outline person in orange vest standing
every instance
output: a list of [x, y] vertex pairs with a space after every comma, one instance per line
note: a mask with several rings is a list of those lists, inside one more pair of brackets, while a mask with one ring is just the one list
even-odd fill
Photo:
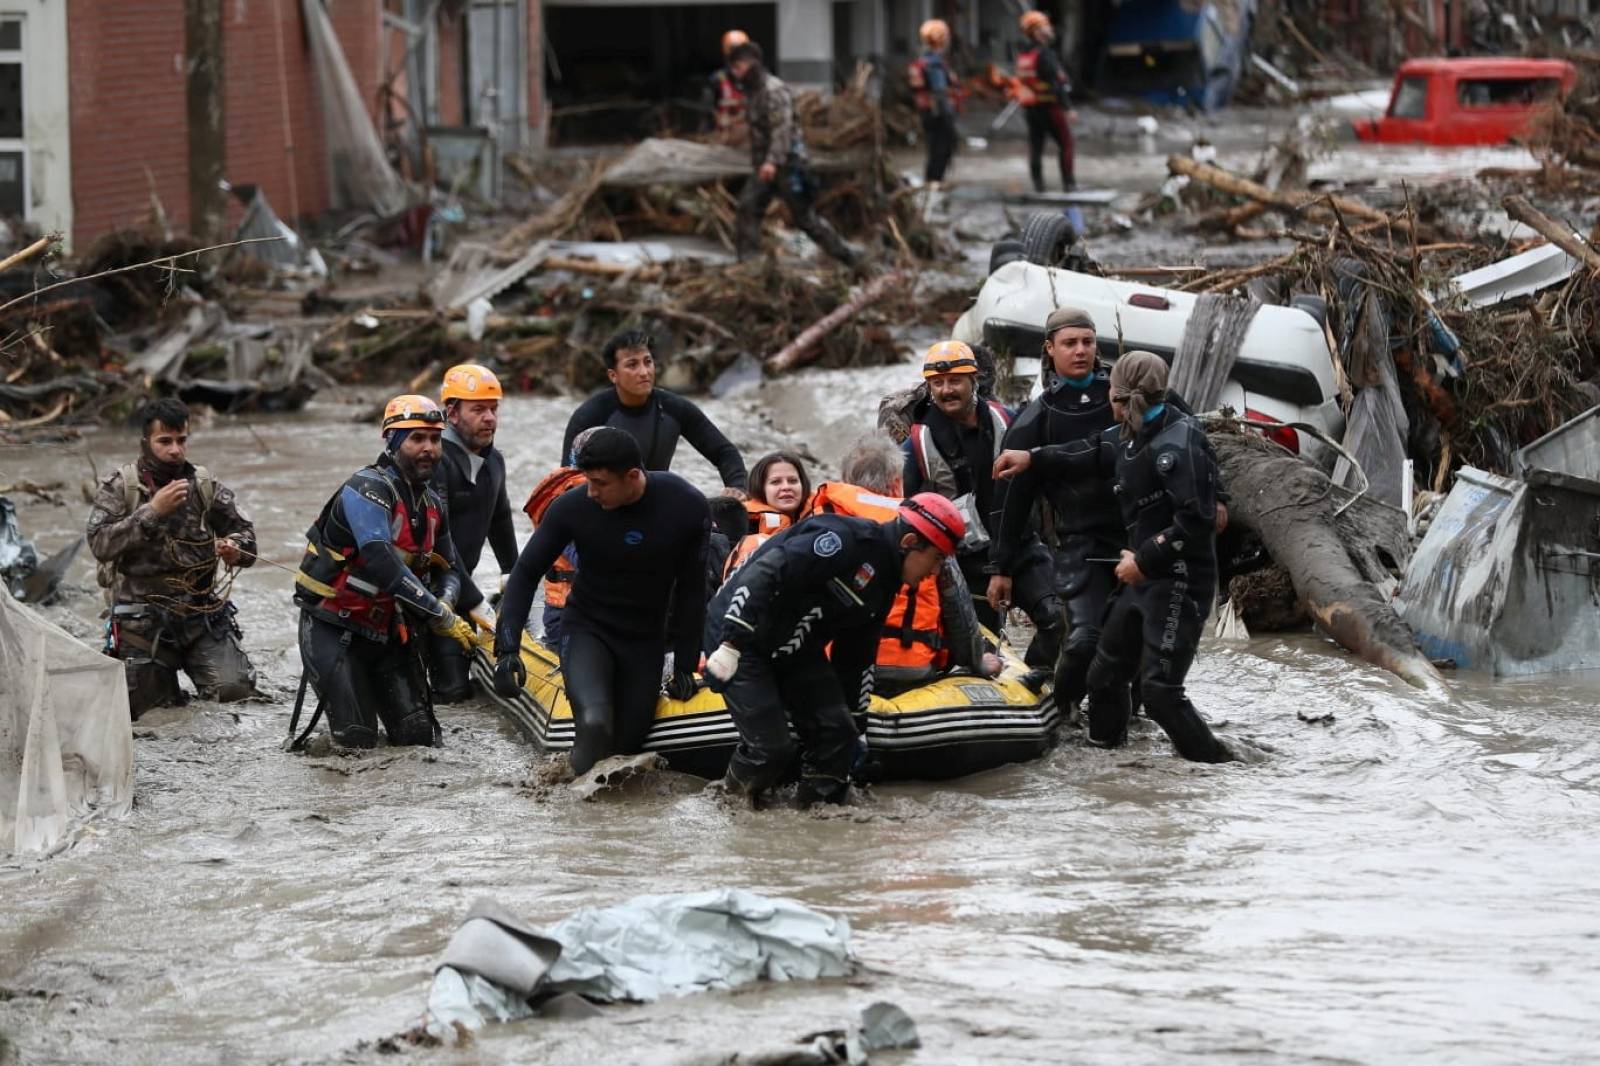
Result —
[[749, 41], [748, 35], [741, 29], [730, 29], [722, 35], [721, 46], [724, 62], [709, 78], [708, 95], [717, 140], [730, 144], [744, 140], [748, 135], [746, 95], [734, 77], [728, 64], [728, 58], [735, 48]]
[[1043, 153], [1046, 138], [1056, 142], [1063, 189], [1070, 191], [1076, 188], [1073, 139], [1066, 105], [1070, 88], [1070, 80], [1054, 48], [1055, 33], [1047, 15], [1035, 10], [1021, 15], [1020, 25], [1027, 42], [1016, 56], [1016, 95], [1024, 114], [1028, 132], [1030, 173], [1035, 192], [1044, 193]]
[[953, 77], [944, 57], [950, 42], [950, 29], [942, 19], [930, 19], [923, 23], [919, 32], [924, 48], [923, 54], [909, 64], [907, 74], [915, 105], [921, 117], [926, 150], [925, 183], [941, 183], [956, 146], [956, 90]]

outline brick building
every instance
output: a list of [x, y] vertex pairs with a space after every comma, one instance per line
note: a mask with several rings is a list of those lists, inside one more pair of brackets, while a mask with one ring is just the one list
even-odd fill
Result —
[[[13, 0], [0, 15], [0, 215], [22, 215], [43, 229], [63, 232], [77, 246], [148, 214], [154, 195], [175, 230], [190, 230], [217, 175], [235, 184], [258, 184], [285, 218], [316, 216], [334, 205], [324, 110], [300, 0]], [[387, 84], [395, 99], [387, 110], [396, 122], [434, 126], [492, 126], [502, 146], [516, 148], [537, 142], [541, 118], [539, 2], [533, 0], [308, 0], [325, 6], [360, 99], [372, 121], [381, 125], [380, 90]], [[237, 220], [239, 205], [218, 200], [228, 217]]]

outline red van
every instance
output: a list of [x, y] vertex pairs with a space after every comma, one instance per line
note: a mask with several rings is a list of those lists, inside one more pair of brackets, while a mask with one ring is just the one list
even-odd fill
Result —
[[1575, 85], [1577, 74], [1573, 64], [1562, 60], [1515, 58], [1430, 58], [1406, 60], [1397, 71], [1387, 112], [1382, 118], [1357, 120], [1354, 124], [1357, 136], [1363, 141], [1386, 143], [1421, 143], [1445, 146], [1502, 144], [1525, 133], [1532, 117], [1544, 105], [1567, 94]]

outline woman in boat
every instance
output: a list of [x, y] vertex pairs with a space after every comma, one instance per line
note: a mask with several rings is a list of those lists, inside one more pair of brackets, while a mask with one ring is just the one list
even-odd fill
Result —
[[752, 469], [748, 479], [748, 499], [743, 502], [750, 522], [747, 535], [734, 547], [724, 567], [724, 580], [770, 537], [798, 520], [806, 508], [812, 494], [811, 482], [802, 459], [790, 451], [775, 451], [761, 458]]

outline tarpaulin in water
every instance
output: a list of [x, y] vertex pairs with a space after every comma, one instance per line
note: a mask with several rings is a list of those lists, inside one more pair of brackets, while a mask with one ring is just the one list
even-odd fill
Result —
[[646, 1002], [713, 989], [728, 989], [762, 979], [782, 981], [844, 976], [852, 971], [848, 920], [814, 911], [793, 900], [768, 898], [739, 889], [718, 889], [689, 894], [644, 896], [607, 908], [586, 908], [548, 929], [533, 929], [490, 900], [477, 902], [448, 945], [429, 995], [429, 1026], [479, 1028], [488, 1021], [532, 1017], [531, 999], [570, 992], [598, 1002]]
[[133, 779], [131, 721], [123, 664], [85, 645], [16, 601], [0, 588], [0, 851], [27, 852], [49, 850], [66, 835], [74, 819], [95, 811], [116, 815], [126, 814], [131, 805]]

